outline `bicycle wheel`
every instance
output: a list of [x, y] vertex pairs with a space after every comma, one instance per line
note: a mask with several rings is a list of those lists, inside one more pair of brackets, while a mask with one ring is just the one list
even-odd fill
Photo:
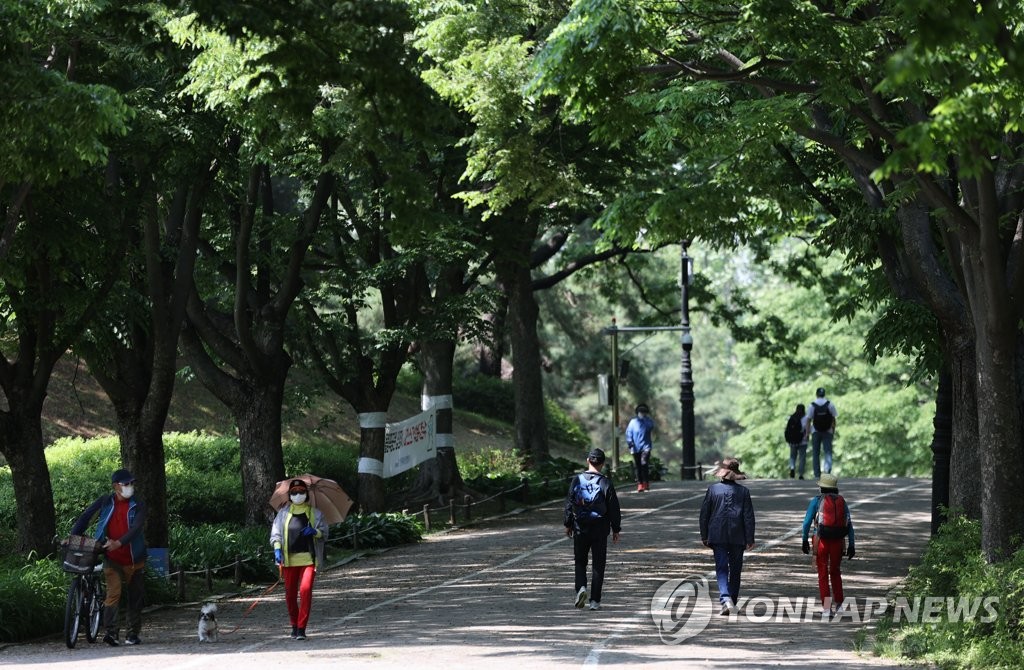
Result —
[[71, 582], [68, 592], [65, 611], [64, 628], [64, 636], [65, 642], [68, 648], [74, 648], [78, 638], [81, 619], [83, 596], [82, 577], [76, 575]]
[[83, 611], [87, 621], [86, 636], [88, 642], [93, 643], [98, 639], [102, 618], [103, 606], [105, 595], [103, 581], [94, 574], [89, 581], [88, 597], [83, 602]]

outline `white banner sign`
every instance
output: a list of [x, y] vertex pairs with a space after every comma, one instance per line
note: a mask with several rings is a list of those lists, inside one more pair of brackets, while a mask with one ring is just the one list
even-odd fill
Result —
[[397, 423], [387, 423], [385, 431], [384, 468], [383, 477], [388, 478], [405, 471], [435, 456], [436, 411], [430, 410]]

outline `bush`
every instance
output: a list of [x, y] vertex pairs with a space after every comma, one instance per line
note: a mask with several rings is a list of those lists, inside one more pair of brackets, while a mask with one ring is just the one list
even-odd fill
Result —
[[211, 568], [231, 568], [229, 573], [219, 572], [234, 577], [233, 566], [236, 558], [242, 558], [242, 578], [249, 581], [272, 579], [276, 574], [269, 542], [269, 529], [264, 527], [241, 527], [230, 524], [205, 524], [201, 525], [175, 524], [170, 529], [170, 560], [173, 565], [189, 571]]
[[50, 559], [25, 561], [12, 557], [0, 564], [0, 642], [15, 642], [62, 629], [64, 608], [70, 577], [66, 575], [55, 560]]
[[995, 564], [987, 563], [981, 550], [980, 523], [954, 515], [930, 542], [919, 565], [914, 566], [898, 595], [913, 603], [918, 598], [932, 597], [949, 598], [998, 598], [995, 621], [985, 622], [980, 617], [970, 620], [894, 624], [891, 615], [880, 623], [875, 650], [884, 655], [925, 660], [945, 668], [1018, 668], [1024, 652], [1024, 549], [1018, 550], [1010, 560]]
[[332, 527], [330, 545], [356, 549], [355, 543], [358, 542], [358, 548], [380, 548], [418, 542], [422, 539], [423, 527], [418, 517], [400, 513], [351, 515], [343, 522]]

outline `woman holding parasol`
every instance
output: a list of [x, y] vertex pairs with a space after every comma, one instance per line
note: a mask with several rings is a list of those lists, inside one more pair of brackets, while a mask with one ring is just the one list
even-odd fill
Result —
[[328, 527], [322, 512], [314, 506], [310, 498], [309, 485], [302, 479], [297, 478], [287, 481], [287, 500], [280, 502], [277, 494], [271, 500], [272, 504], [278, 501], [277, 511], [270, 534], [270, 540], [274, 550], [275, 560], [279, 567], [285, 587], [285, 597], [291, 625], [291, 637], [297, 640], [306, 640], [305, 631], [310, 614], [313, 585], [317, 566], [322, 565], [324, 558], [324, 546], [328, 533]]

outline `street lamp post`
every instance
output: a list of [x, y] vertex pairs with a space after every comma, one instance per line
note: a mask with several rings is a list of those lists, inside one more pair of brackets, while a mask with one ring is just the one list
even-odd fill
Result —
[[687, 255], [688, 240], [682, 240], [681, 245], [681, 272], [680, 277], [681, 299], [681, 327], [682, 331], [681, 342], [682, 347], [681, 360], [680, 395], [682, 447], [682, 461], [680, 475], [682, 480], [695, 479], [695, 437], [694, 400], [691, 355], [693, 345], [688, 312], [688, 287], [692, 279], [692, 259]]

